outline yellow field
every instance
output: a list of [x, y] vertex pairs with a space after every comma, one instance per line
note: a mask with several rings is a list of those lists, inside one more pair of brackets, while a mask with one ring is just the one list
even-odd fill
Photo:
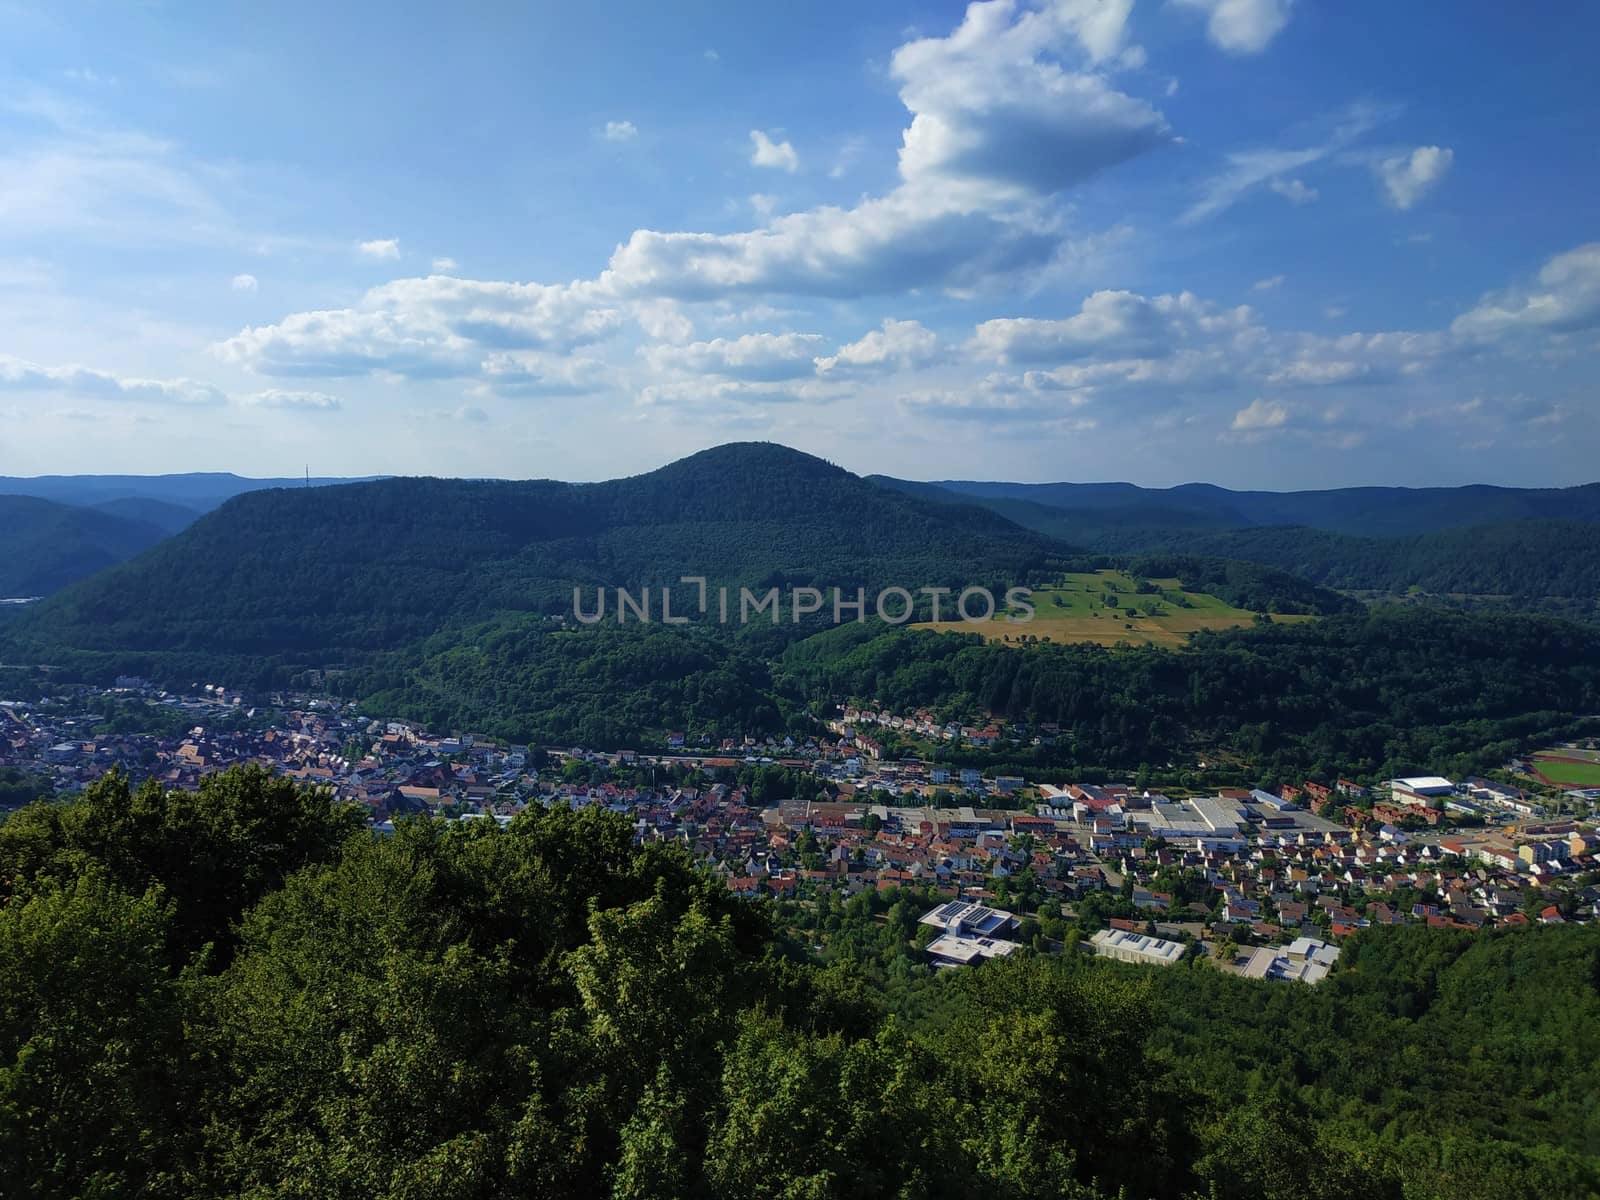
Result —
[[[1233, 607], [1208, 594], [1181, 591], [1176, 580], [1151, 580], [1158, 592], [1140, 594], [1135, 580], [1120, 571], [1102, 571], [1091, 574], [1068, 575], [1059, 588], [1035, 590], [1032, 600], [1036, 610], [1032, 621], [1015, 621], [1000, 613], [987, 622], [944, 621], [923, 623], [920, 627], [946, 632], [980, 633], [992, 641], [1017, 643], [1029, 638], [1058, 643], [1091, 642], [1106, 646], [1121, 644], [1178, 647], [1194, 632], [1232, 628], [1253, 623], [1256, 614]], [[1290, 623], [1315, 619], [1308, 616], [1273, 616], [1274, 623]]]

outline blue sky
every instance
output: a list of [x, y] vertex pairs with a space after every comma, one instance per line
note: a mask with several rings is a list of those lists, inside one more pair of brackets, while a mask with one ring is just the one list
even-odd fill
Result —
[[1281, 488], [1369, 483], [1577, 483], [1599, 478], [1600, 229], [1596, 225], [1599, 8], [1581, 3], [1312, 3], [1308, 0], [1065, 0], [1006, 3], [457, 5], [453, 6], [0, 3], [0, 474], [224, 469], [252, 475], [409, 473], [585, 479], [631, 473], [728, 439], [777, 439], [856, 469], [923, 478], [1105, 479]]

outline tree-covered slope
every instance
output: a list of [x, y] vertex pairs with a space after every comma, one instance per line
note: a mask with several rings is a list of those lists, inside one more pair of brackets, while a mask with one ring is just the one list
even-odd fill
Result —
[[1219, 750], [1238, 755], [1261, 774], [1383, 777], [1424, 768], [1447, 772], [1498, 765], [1524, 742], [1566, 727], [1577, 714], [1600, 712], [1600, 631], [1572, 623], [1529, 616], [1380, 608], [1354, 615], [1199, 634], [1181, 651], [1072, 644], [1016, 645], [981, 641], [976, 636], [854, 626], [825, 632], [788, 648], [781, 663], [785, 686], [815, 703], [873, 699], [901, 712], [924, 706], [1058, 723], [1066, 737], [1061, 761], [1082, 767], [1174, 763]]
[[7, 1193], [36, 1198], [374, 1197], [378, 1200], [630, 1197], [636, 1200], [1100, 1200], [1475, 1200], [1512, 1195], [1581, 1200], [1600, 1185], [1595, 1108], [1600, 948], [1593, 926], [1476, 933], [1418, 928], [1362, 932], [1320, 988], [1228, 977], [1197, 960], [1159, 971], [1029, 950], [961, 972], [934, 973], [917, 947], [917, 909], [894, 895], [822, 900], [833, 962], [824, 968], [781, 931], [774, 906], [743, 900], [678, 848], [635, 844], [627, 817], [602, 809], [533, 808], [509, 826], [413, 819], [381, 838], [321, 793], [239, 767], [183, 793], [108, 775], [67, 805], [31, 805], [0, 823], [0, 1169]]
[[166, 531], [151, 522], [26, 496], [0, 494], [0, 597], [42, 597], [130, 558], [165, 538]]

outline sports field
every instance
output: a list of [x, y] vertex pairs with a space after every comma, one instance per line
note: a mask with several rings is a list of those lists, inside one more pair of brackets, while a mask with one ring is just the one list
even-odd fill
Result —
[[[978, 632], [995, 641], [1093, 642], [1108, 646], [1119, 644], [1181, 646], [1191, 632], [1252, 624], [1255, 614], [1231, 606], [1209, 594], [1183, 591], [1175, 579], [1145, 581], [1153, 590], [1141, 591], [1139, 582], [1120, 570], [1066, 575], [1059, 587], [1035, 590], [1032, 599], [1036, 614], [1027, 622], [1013, 620], [1009, 614], [1000, 613], [985, 623], [946, 620], [924, 625], [941, 631]], [[1314, 619], [1301, 616], [1276, 616], [1275, 622], [1290, 622]]]
[[1592, 756], [1581, 751], [1559, 750], [1534, 754], [1534, 766], [1548, 780], [1554, 784], [1583, 788], [1600, 787], [1600, 761], [1563, 761], [1564, 759], [1580, 757], [1591, 760]]

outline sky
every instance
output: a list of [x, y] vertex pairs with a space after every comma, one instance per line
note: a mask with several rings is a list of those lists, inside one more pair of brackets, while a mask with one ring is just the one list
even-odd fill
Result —
[[407, 474], [586, 479], [632, 474], [728, 440], [776, 440], [857, 470], [926, 479], [1205, 481], [1249, 489], [1481, 482], [1552, 487], [1600, 479], [1600, 72], [1600, 6], [1569, 0], [1528, 7], [1491, 0], [1041, 0], [588, 4], [0, 3], [0, 474], [231, 471], [250, 476]]

